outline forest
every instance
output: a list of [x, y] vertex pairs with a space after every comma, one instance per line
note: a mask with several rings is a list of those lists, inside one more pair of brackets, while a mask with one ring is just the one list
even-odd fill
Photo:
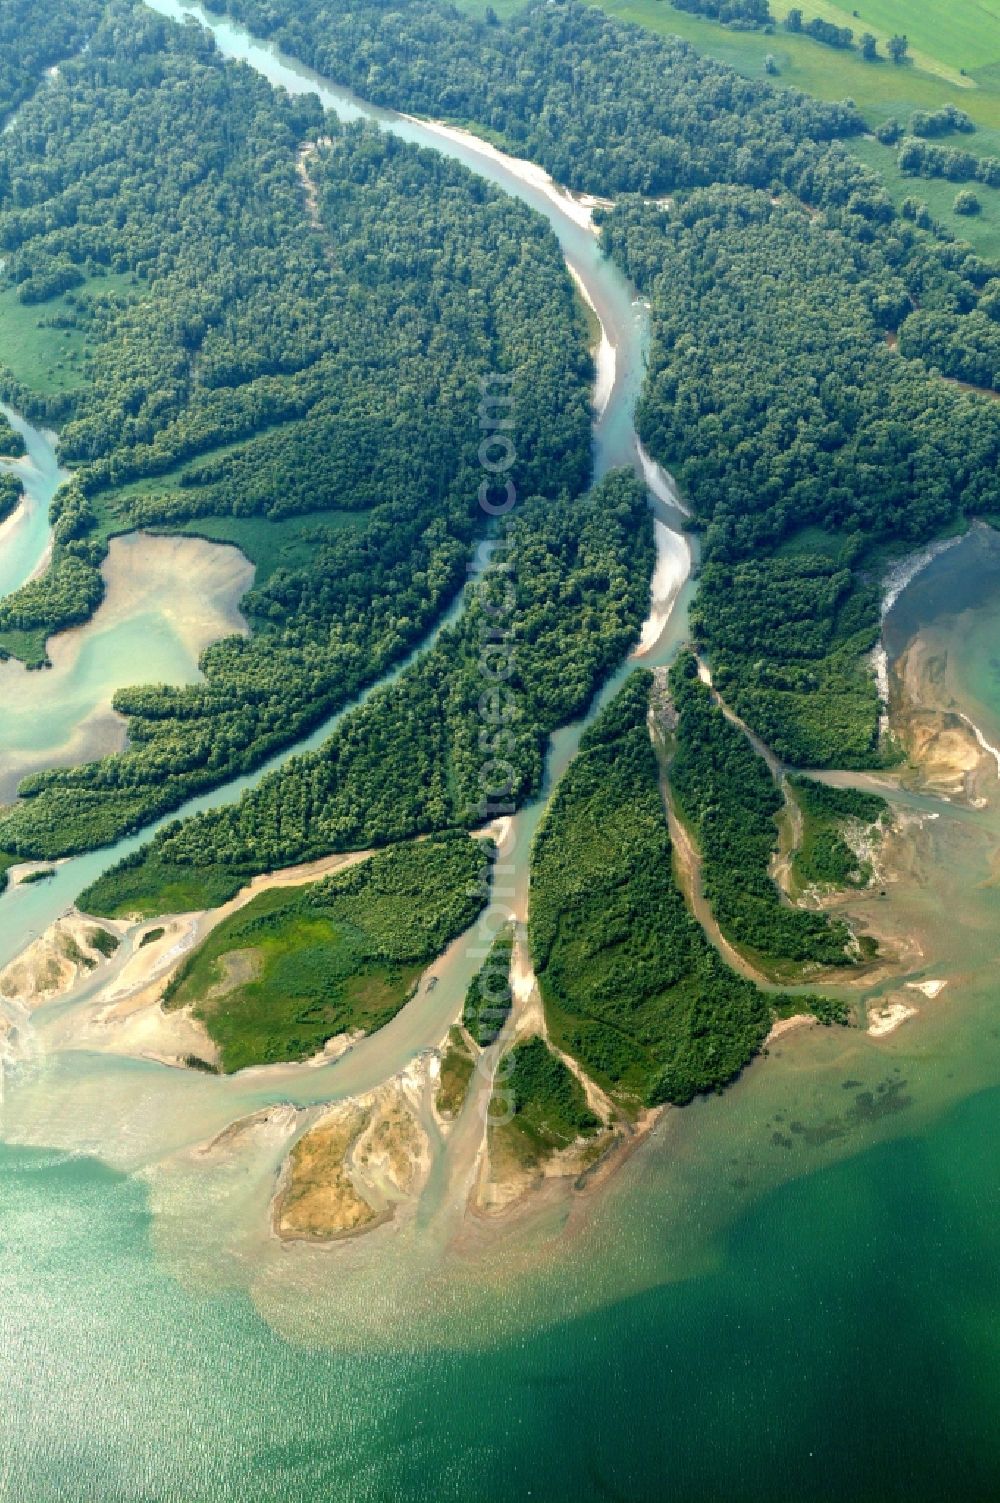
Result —
[[[236, 802], [169, 825], [138, 853], [100, 878], [80, 898], [87, 912], [157, 911], [178, 882], [192, 907], [225, 900], [252, 875], [332, 852], [381, 845], [456, 826], [470, 827], [515, 808], [541, 788], [545, 747], [552, 730], [584, 714], [603, 680], [634, 645], [647, 610], [654, 545], [645, 489], [630, 472], [613, 472], [583, 497], [553, 502], [527, 499], [507, 518], [482, 579], [468, 587], [461, 618], [399, 676], [346, 715], [319, 749], [292, 757]], [[35, 795], [19, 804], [0, 828], [0, 839], [15, 848], [46, 837], [43, 816], [31, 824]], [[500, 684], [485, 674], [484, 661], [498, 671], [494, 646], [510, 650]], [[506, 610], [517, 627], [505, 644], [491, 637]]]
[[44, 80], [45, 72], [80, 50], [95, 27], [103, 9], [103, 0], [47, 0], [43, 8], [33, 0], [5, 0], [0, 16], [0, 121], [8, 116], [34, 94]]
[[[991, 316], [997, 269], [935, 228], [898, 215], [880, 179], [846, 152], [840, 140], [864, 128], [853, 106], [820, 104], [762, 80], [750, 81], [674, 39], [662, 38], [570, 2], [529, 8], [508, 20], [475, 20], [433, 0], [419, 0], [393, 9], [325, 0], [226, 0], [226, 9], [294, 54], [381, 103], [462, 122], [545, 165], [561, 183], [617, 198], [602, 227], [605, 246], [653, 301], [654, 343], [638, 420], [649, 452], [675, 472], [706, 534], [706, 571], [695, 624], [722, 691], [754, 728], [792, 764], [870, 766], [879, 763], [877, 692], [866, 659], [877, 633], [878, 596], [874, 549], [891, 539], [902, 548], [997, 507], [1000, 413], [945, 387], [925, 363], [885, 344], [917, 307], [956, 318], [955, 332], [926, 352], [945, 376], [983, 368], [975, 313]], [[962, 128], [959, 111], [916, 119], [919, 129]], [[791, 617], [772, 651], [770, 626]], [[893, 38], [892, 57], [905, 59], [905, 39]], [[673, 209], [648, 198], [672, 193]], [[731, 600], [731, 579], [739, 583], [739, 609]]]
[[535, 840], [531, 861], [530, 948], [543, 999], [550, 1037], [628, 1109], [664, 1101], [682, 1103], [731, 1079], [758, 1050], [771, 1025], [771, 1002], [755, 986], [728, 969], [689, 912], [672, 871], [671, 845], [658, 780], [656, 759], [646, 722], [651, 677], [637, 671], [586, 732], [577, 755], [558, 784]]
[[[704, 569], [691, 623], [720, 693], [783, 759], [797, 766], [872, 766], [879, 762], [877, 689], [866, 659], [879, 634], [877, 571], [868, 560], [874, 546], [912, 547], [972, 516], [995, 514], [1000, 506], [1000, 411], [994, 403], [965, 396], [901, 350], [915, 301], [930, 319], [940, 315], [962, 349], [992, 312], [995, 271], [965, 248], [938, 246], [917, 230], [888, 218], [867, 240], [849, 220], [826, 224], [795, 202], [743, 189], [719, 188], [691, 194], [673, 215], [633, 199], [622, 202], [605, 220], [605, 243], [653, 299], [653, 347], [637, 420], [649, 451], [671, 467], [704, 530]], [[901, 351], [889, 349], [885, 334], [898, 329]]]
[[838, 966], [849, 963], [850, 932], [841, 919], [786, 904], [769, 870], [778, 842], [777, 816], [783, 806], [783, 796], [763, 758], [717, 704], [710, 688], [699, 679], [697, 661], [691, 652], [683, 652], [671, 671], [669, 683], [677, 720], [668, 777], [679, 815], [694, 835], [701, 854], [703, 889], [721, 929], [734, 945], [763, 962], [809, 962]]
[[[0, 844], [66, 854], [109, 842], [205, 789], [256, 766], [348, 703], [424, 638], [463, 584], [471, 545], [486, 520], [477, 504], [480, 378], [508, 372], [518, 456], [510, 477], [520, 493], [556, 497], [584, 489], [590, 470], [589, 360], [584, 325], [554, 237], [540, 218], [458, 166], [371, 129], [323, 121], [315, 100], [290, 100], [248, 70], [222, 62], [202, 29], [178, 27], [122, 0], [114, 0], [88, 51], [28, 105], [0, 144], [0, 237], [14, 282], [23, 287], [48, 261], [69, 257], [92, 289], [127, 269], [136, 288], [74, 305], [88, 326], [87, 384], [62, 398], [61, 455], [76, 471], [54, 503], [55, 548], [49, 572], [0, 604], [0, 631], [37, 635], [84, 620], [102, 597], [101, 564], [109, 535], [139, 526], [199, 525], [210, 518], [253, 516], [276, 524], [290, 515], [357, 512], [358, 526], [330, 531], [293, 563], [272, 570], [242, 602], [253, 635], [219, 642], [203, 656], [204, 682], [184, 688], [142, 687], [120, 692], [115, 705], [129, 720], [129, 749], [98, 764], [40, 774], [24, 784], [25, 799], [3, 820]], [[314, 223], [299, 167], [316, 188]]]
[[558, 182], [586, 192], [653, 194], [722, 180], [768, 186], [800, 143], [824, 143], [865, 129], [854, 106], [822, 103], [794, 91], [777, 91], [700, 54], [679, 38], [654, 36], [575, 1], [527, 7], [509, 20], [477, 20], [439, 0], [414, 0], [392, 7], [371, 0], [220, 0], [221, 8], [321, 72], [346, 84], [367, 100], [410, 112], [475, 125], [517, 155], [540, 162]]
[[483, 965], [470, 984], [465, 997], [462, 1020], [471, 1037], [480, 1048], [489, 1047], [497, 1039], [510, 1012], [512, 1004], [511, 967], [514, 938], [514, 925], [510, 923], [501, 928], [493, 942]]

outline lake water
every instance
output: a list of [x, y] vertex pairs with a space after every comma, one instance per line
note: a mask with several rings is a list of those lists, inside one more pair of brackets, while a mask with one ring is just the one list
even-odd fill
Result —
[[[911, 798], [917, 826], [907, 878], [858, 903], [883, 929], [916, 935], [925, 953], [902, 980], [945, 979], [944, 992], [888, 1039], [817, 1028], [786, 1037], [727, 1093], [670, 1114], [600, 1195], [553, 1203], [530, 1223], [485, 1231], [462, 1225], [446, 1152], [418, 1220], [329, 1250], [276, 1244], [265, 1211], [282, 1150], [279, 1137], [261, 1129], [233, 1153], [200, 1147], [240, 1111], [344, 1095], [434, 1037], [465, 983], [462, 957], [447, 958], [440, 984], [364, 1047], [325, 1069], [220, 1079], [59, 1047], [60, 1009], [41, 1010], [34, 1048], [5, 1085], [0, 1154], [0, 1370], [7, 1407], [0, 1445], [0, 1497], [32, 1503], [93, 1500], [406, 1500], [571, 1503], [602, 1499], [878, 1500], [996, 1497], [1000, 1422], [1000, 1175], [995, 1148], [1000, 1099], [999, 888], [1000, 796], [982, 812]], [[918, 629], [931, 632], [985, 736], [1000, 741], [1000, 558], [978, 534], [938, 559], [907, 589], [890, 618], [889, 644], [898, 651]], [[683, 627], [682, 607], [647, 662], [666, 659]], [[539, 810], [536, 805], [517, 821], [517, 874]], [[555, 737], [549, 776], [566, 764], [577, 732]], [[105, 861], [91, 856], [72, 866], [77, 886]], [[0, 914], [25, 915], [18, 891]]]

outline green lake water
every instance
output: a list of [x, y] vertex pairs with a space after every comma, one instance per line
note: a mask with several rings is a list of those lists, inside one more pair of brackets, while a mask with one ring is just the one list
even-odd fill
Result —
[[[3, 1070], [0, 1118], [0, 1499], [21, 1503], [222, 1503], [228, 1500], [587, 1503], [591, 1500], [871, 1500], [994, 1499], [1000, 1492], [1000, 1168], [1000, 893], [994, 876], [1000, 843], [1000, 786], [980, 812], [909, 798], [913, 859], [905, 879], [858, 901], [858, 914], [917, 938], [923, 952], [904, 975], [878, 989], [918, 1000], [922, 1012], [885, 1040], [821, 1028], [788, 1035], [724, 1094], [671, 1113], [599, 1194], [551, 1204], [530, 1222], [473, 1231], [462, 1224], [446, 1153], [416, 1220], [330, 1249], [280, 1245], [268, 1234], [267, 1207], [282, 1148], [265, 1130], [232, 1155], [200, 1148], [234, 1116], [277, 1102], [326, 1100], [366, 1087], [439, 1035], [465, 984], [468, 960], [446, 959], [438, 987], [332, 1067], [223, 1080], [60, 1046], [60, 1008], [42, 1009], [18, 1063]], [[979, 532], [935, 561], [904, 593], [889, 619], [891, 651], [924, 630], [944, 657], [956, 702], [1000, 745], [1000, 552]], [[23, 889], [0, 902], [0, 948], [9, 954], [50, 915], [53, 895]], [[609, 407], [603, 463], [626, 455], [628, 396]], [[109, 857], [101, 852], [60, 869], [62, 903]], [[630, 316], [627, 289], [608, 283], [606, 318]], [[550, 779], [573, 753], [577, 731], [555, 737]], [[683, 608], [647, 662], [666, 660], [683, 628]], [[900, 987], [932, 977], [948, 984], [933, 1003]], [[538, 805], [518, 820], [516, 871], [539, 813]], [[594, 254], [564, 226], [567, 253]]]

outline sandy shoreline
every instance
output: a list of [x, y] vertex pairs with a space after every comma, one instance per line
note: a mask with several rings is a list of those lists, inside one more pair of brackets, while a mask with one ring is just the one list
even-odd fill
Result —
[[684, 535], [670, 529], [658, 518], [654, 518], [654, 533], [657, 557], [651, 581], [651, 603], [650, 612], [642, 627], [639, 642], [632, 654], [633, 659], [639, 659], [646, 655], [656, 646], [669, 620], [681, 590], [690, 574], [691, 564], [691, 549]]
[[684, 517], [689, 517], [693, 514], [682, 498], [673, 478], [648, 453], [641, 442], [637, 438], [636, 448], [645, 481], [650, 491], [664, 504], [677, 509]]
[[576, 194], [559, 186], [546, 170], [530, 161], [509, 156], [491, 143], [467, 130], [444, 122], [424, 119], [403, 113], [401, 118], [465, 148], [486, 159], [500, 164], [523, 184], [541, 193], [560, 208], [563, 213], [580, 227], [596, 235], [598, 232], [593, 220], [593, 208], [610, 206], [610, 201], [593, 196]]
[[600, 329], [600, 340], [595, 356], [595, 380], [592, 401], [597, 418], [603, 416], [613, 392], [616, 378], [617, 352], [611, 342], [588, 289], [580, 273], [567, 262], [567, 269], [578, 291], [597, 321]]
[[[200, 675], [199, 658], [206, 647], [225, 636], [249, 631], [237, 605], [253, 582], [254, 566], [233, 546], [191, 537], [137, 533], [113, 539], [102, 567], [106, 594], [89, 621], [50, 638], [47, 647], [51, 668], [30, 672], [16, 658], [0, 663], [0, 693], [6, 712], [0, 725], [0, 800], [11, 800], [22, 777], [35, 769], [80, 763], [122, 749], [127, 722], [111, 708], [116, 689], [139, 682], [195, 682]], [[40, 728], [51, 728], [47, 744]], [[64, 712], [54, 719], [53, 706]]]

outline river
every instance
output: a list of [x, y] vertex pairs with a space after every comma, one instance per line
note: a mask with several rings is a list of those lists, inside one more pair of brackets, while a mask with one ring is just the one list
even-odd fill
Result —
[[[648, 479], [654, 504], [661, 590], [672, 580], [671, 599], [690, 568], [690, 552], [679, 531], [685, 519], [668, 477], [640, 453], [632, 417], [643, 374], [649, 327], [648, 310], [623, 275], [603, 256], [580, 202], [554, 188], [537, 168], [505, 158], [488, 147], [434, 126], [364, 104], [349, 93], [251, 38], [243, 29], [176, 0], [152, 0], [152, 8], [178, 21], [190, 15], [210, 26], [222, 55], [248, 62], [275, 85], [297, 94], [313, 92], [343, 120], [369, 119], [412, 143], [444, 152], [543, 214], [555, 232], [568, 265], [597, 314], [613, 357], [613, 380], [607, 370], [594, 425], [594, 464], [596, 477], [619, 465], [633, 465]], [[43, 932], [93, 878], [131, 852], [169, 820], [232, 801], [292, 755], [321, 745], [356, 701], [323, 722], [310, 736], [269, 760], [256, 771], [191, 800], [138, 836], [124, 838], [112, 846], [60, 864], [52, 881], [11, 888], [0, 901], [0, 966], [7, 963], [31, 938]], [[39, 564], [48, 541], [47, 503], [65, 475], [56, 464], [52, 436], [37, 432], [15, 414], [16, 426], [26, 437], [38, 480], [25, 476], [33, 494], [30, 535], [22, 548], [22, 572], [5, 585], [12, 589]], [[94, 710], [109, 703], [112, 691], [123, 682], [123, 666], [140, 663], [148, 641], [148, 622], [136, 621], [131, 629], [117, 631], [95, 665], [92, 649], [72, 684], [75, 697], [88, 696]], [[30, 725], [20, 731], [34, 752], [66, 743], [65, 698], [31, 705]], [[643, 644], [647, 666], [671, 650], [672, 635], [665, 610], [654, 610]], [[391, 681], [434, 641], [443, 625], [453, 621], [462, 604], [458, 601], [446, 618], [382, 683]], [[182, 683], [194, 676], [189, 660], [176, 658], [152, 676]], [[564, 764], [580, 729], [558, 738], [553, 770]]]
[[[0, 1153], [0, 1347], [7, 1421], [0, 1447], [0, 1494], [29, 1503], [102, 1499], [239, 1500], [566, 1500], [736, 1497], [770, 1503], [855, 1496], [890, 1501], [993, 1496], [999, 1450], [1000, 1342], [995, 1270], [1000, 1241], [1000, 1184], [992, 1145], [1000, 1102], [1000, 1029], [996, 1017], [1000, 809], [973, 811], [925, 799], [907, 879], [857, 901], [882, 927], [917, 934], [927, 956], [906, 979], [943, 978], [948, 986], [916, 1019], [877, 1044], [862, 1033], [815, 1029], [788, 1036], [725, 1094], [669, 1114], [604, 1192], [489, 1236], [458, 1224], [443, 1196], [422, 1221], [330, 1250], [278, 1246], [263, 1213], [283, 1147], [264, 1130], [244, 1154], [204, 1154], [199, 1147], [237, 1109], [341, 1095], [420, 1047], [455, 1006], [466, 974], [461, 953], [444, 959], [442, 980], [378, 1036], [330, 1068], [218, 1080], [92, 1052], [46, 1047], [62, 1019], [39, 1015], [40, 1050], [6, 1092]], [[900, 598], [890, 621], [898, 652], [916, 632], [934, 631], [939, 652], [964, 663], [982, 733], [1000, 744], [1000, 685], [991, 646], [1000, 627], [1000, 558], [969, 540], [934, 561]], [[537, 199], [590, 292], [617, 354], [615, 387], [595, 431], [598, 467], [634, 460], [631, 406], [641, 374], [645, 321], [628, 288], [600, 259], [593, 237], [547, 193], [515, 180], [502, 185]], [[221, 47], [291, 87], [318, 82], [226, 23], [212, 23]], [[0, 903], [4, 934], [51, 911], [26, 888]], [[61, 904], [111, 858], [101, 852], [60, 868]], [[665, 661], [684, 628], [684, 594], [644, 661]], [[520, 884], [540, 803], [518, 817], [513, 864]], [[550, 783], [574, 751], [579, 729], [552, 738]], [[324, 84], [324, 102], [346, 111], [359, 105]], [[499, 167], [470, 149], [470, 165], [498, 181]], [[423, 126], [377, 117], [428, 145]]]

